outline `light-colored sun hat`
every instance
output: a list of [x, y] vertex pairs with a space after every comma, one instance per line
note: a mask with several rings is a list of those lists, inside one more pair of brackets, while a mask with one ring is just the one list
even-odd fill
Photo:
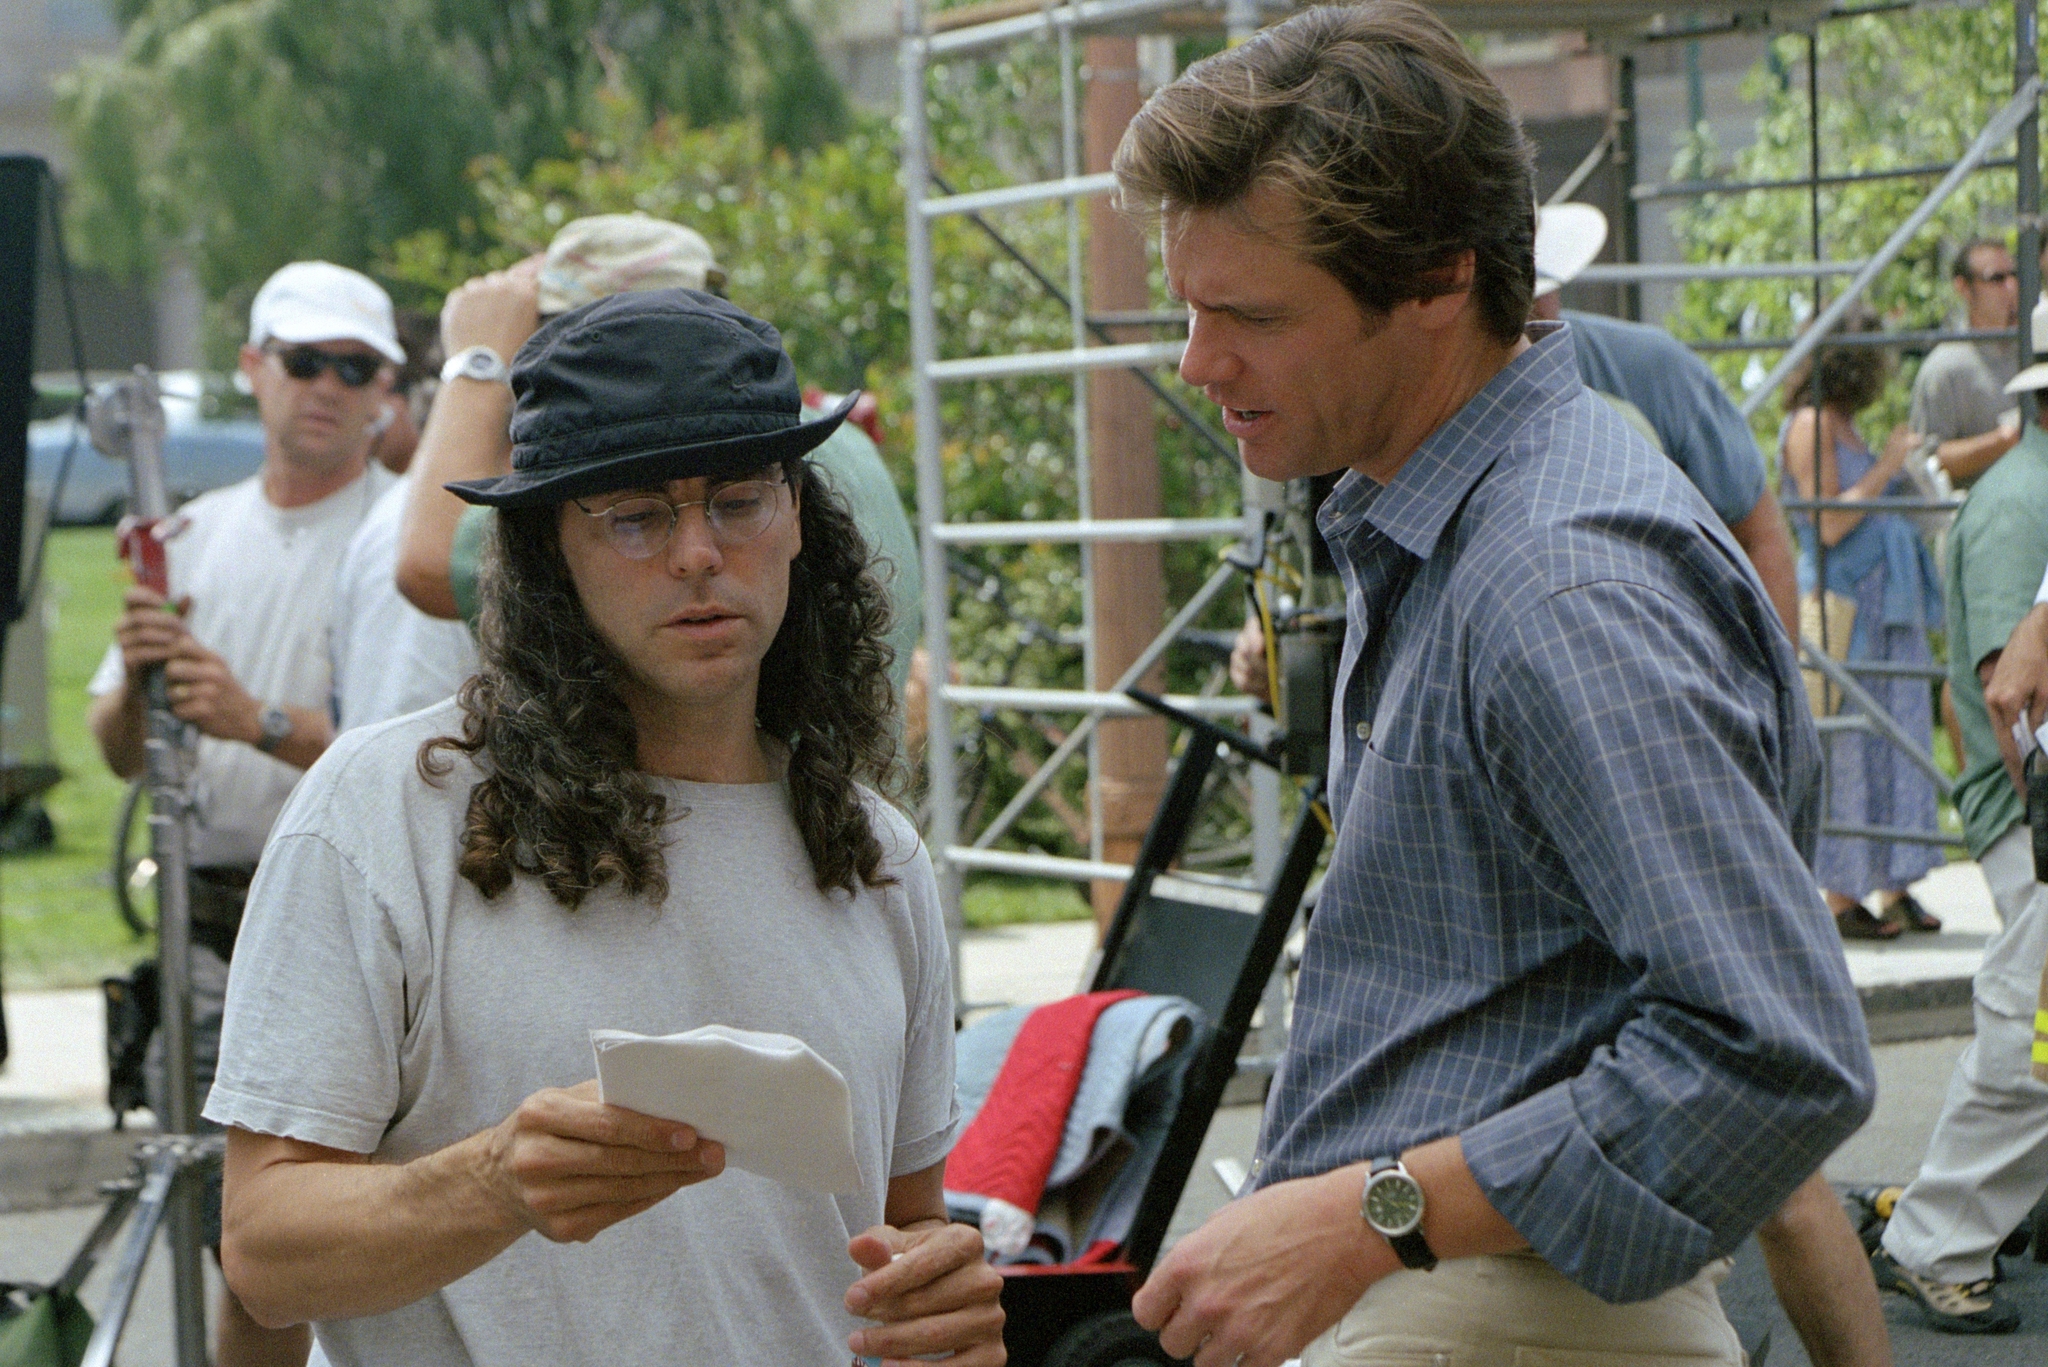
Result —
[[304, 261], [288, 264], [271, 275], [259, 290], [251, 306], [249, 345], [259, 347], [273, 339], [290, 345], [348, 339], [369, 345], [396, 365], [407, 359], [396, 335], [392, 303], [387, 293], [366, 275], [325, 261]]
[[1533, 297], [1540, 297], [1557, 290], [1572, 280], [1597, 257], [1607, 238], [1608, 224], [1603, 212], [1590, 204], [1573, 202], [1539, 207], [1534, 249], [1536, 279]]
[[[2016, 374], [2004, 387], [2005, 394], [2016, 394], [2048, 388], [2048, 360], [2039, 361]], [[2037, 348], [2048, 342], [2048, 296], [2044, 296], [2037, 304], [2032, 316], [2032, 339]]]
[[589, 216], [571, 221], [556, 234], [547, 250], [538, 281], [538, 309], [544, 315], [558, 314], [615, 294], [677, 287], [714, 292], [722, 288], [726, 278], [705, 238], [692, 229], [639, 212]]

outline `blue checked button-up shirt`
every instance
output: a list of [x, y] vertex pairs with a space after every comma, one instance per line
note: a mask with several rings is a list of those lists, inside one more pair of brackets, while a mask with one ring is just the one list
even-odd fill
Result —
[[1483, 1193], [1545, 1259], [1578, 1284], [1611, 1302], [1649, 1298], [1732, 1250], [1868, 1115], [1875, 1088], [1867, 1035], [1836, 933], [1808, 868], [1819, 817], [1819, 748], [1791, 647], [1743, 554], [1686, 478], [1579, 382], [1569, 333], [1552, 327], [1419, 448], [1385, 488], [1349, 473], [1326, 502], [1320, 521], [1345, 580], [1349, 613], [1330, 770], [1338, 839], [1305, 947], [1287, 1057], [1262, 1132], [1261, 1184], [1319, 1173], [1455, 1133]]

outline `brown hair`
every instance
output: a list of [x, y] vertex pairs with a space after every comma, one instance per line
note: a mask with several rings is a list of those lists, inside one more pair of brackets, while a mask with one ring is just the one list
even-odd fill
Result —
[[[458, 871], [488, 899], [505, 890], [520, 873], [538, 877], [559, 903], [574, 909], [592, 891], [615, 879], [627, 895], [664, 898], [668, 890], [662, 847], [666, 800], [638, 769], [636, 725], [615, 685], [625, 667], [588, 619], [560, 548], [558, 508], [501, 510], [483, 560], [479, 671], [459, 690], [463, 735], [429, 739], [418, 753], [419, 772], [431, 783], [451, 770], [450, 751], [476, 757], [485, 775], [471, 790]], [[885, 854], [857, 785], [891, 788], [896, 782], [888, 598], [871, 571], [869, 549], [841, 498], [808, 461], [784, 462], [783, 476], [800, 490], [802, 550], [791, 564], [788, 609], [762, 664], [755, 712], [759, 729], [788, 746], [787, 785], [792, 813], [820, 891], [894, 882], [881, 868]]]
[[1952, 274], [1955, 279], [1968, 281], [1973, 284], [1981, 283], [1970, 258], [1979, 251], [1988, 248], [2003, 252], [2007, 251], [2005, 243], [1994, 237], [1979, 235], [1965, 241], [1957, 251], [1952, 262]]
[[1305, 259], [1334, 275], [1369, 314], [1382, 315], [1401, 302], [1453, 292], [1442, 272], [1467, 250], [1475, 254], [1474, 296], [1488, 334], [1506, 343], [1522, 336], [1534, 285], [1533, 153], [1505, 97], [1436, 15], [1409, 0], [1369, 0], [1360, 5], [1310, 9], [1194, 66], [1151, 98], [1132, 122], [1113, 160], [1123, 205], [1140, 213], [1234, 208], [1262, 184], [1283, 191], [1297, 210], [1290, 230]]
[[[1882, 393], [1891, 369], [1885, 349], [1877, 346], [1822, 346], [1796, 366], [1785, 380], [1780, 394], [1786, 413], [1812, 405], [1817, 397], [1820, 405], [1853, 416], [1871, 405]], [[1873, 333], [1882, 330], [1878, 318], [1857, 311], [1844, 320], [1838, 332]]]

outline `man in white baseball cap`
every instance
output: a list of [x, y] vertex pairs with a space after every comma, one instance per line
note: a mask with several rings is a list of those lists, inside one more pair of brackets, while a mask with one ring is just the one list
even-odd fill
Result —
[[[169, 599], [138, 586], [128, 589], [113, 644], [91, 682], [90, 724], [108, 766], [125, 778], [142, 772], [146, 729], [141, 675], [150, 664], [164, 663], [172, 708], [198, 735], [193, 762], [199, 805], [191, 849], [196, 1078], [202, 1102], [211, 1084], [227, 964], [239, 926], [242, 902], [269, 829], [300, 777], [331, 742], [329, 636], [336, 566], [366, 512], [394, 477], [368, 458], [376, 421], [389, 395], [393, 366], [404, 359], [386, 292], [364, 275], [326, 262], [298, 262], [278, 270], [257, 293], [239, 366], [256, 398], [266, 437], [265, 462], [249, 480], [199, 496], [179, 510], [183, 527], [168, 544]], [[217, 1359], [224, 1367], [304, 1361], [310, 1345], [305, 1329], [264, 1330], [225, 1292], [220, 1308]], [[219, 1246], [218, 1182], [207, 1196], [208, 1243]], [[153, 1087], [161, 1089], [160, 1050], [152, 1045]]]

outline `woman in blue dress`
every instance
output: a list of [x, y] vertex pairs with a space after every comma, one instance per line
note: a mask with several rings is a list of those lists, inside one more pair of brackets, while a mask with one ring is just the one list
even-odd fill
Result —
[[[1932, 665], [1929, 630], [1941, 625], [1941, 590], [1932, 557], [1911, 521], [1900, 512], [1860, 512], [1850, 509], [1796, 515], [1801, 595], [1819, 588], [1824, 566], [1827, 589], [1854, 602], [1847, 660]], [[1855, 420], [1883, 391], [1888, 369], [1883, 350], [1873, 347], [1824, 348], [1785, 384], [1787, 419], [1780, 435], [1782, 466], [1802, 497], [1858, 500], [1916, 492], [1900, 470], [1922, 440], [1904, 427], [1893, 432], [1881, 454], [1873, 454]], [[1938, 846], [1914, 842], [1822, 835], [1814, 872], [1846, 938], [1890, 939], [1907, 929], [1938, 930], [1941, 924], [1906, 889], [1944, 860]], [[1827, 732], [1830, 824], [1935, 831], [1937, 794], [1930, 776], [1887, 738], [1866, 729]], [[1932, 691], [1926, 678], [1910, 675], [1857, 673], [1856, 680], [1924, 752], [1930, 747], [1933, 718]], [[1881, 915], [1873, 915], [1864, 902], [1877, 892]], [[1835, 619], [1828, 626], [1837, 633], [1849, 625]]]

